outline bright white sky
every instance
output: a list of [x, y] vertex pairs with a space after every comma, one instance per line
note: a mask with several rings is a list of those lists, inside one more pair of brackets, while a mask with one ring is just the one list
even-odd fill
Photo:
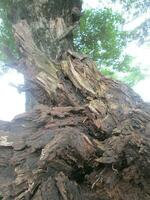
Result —
[[8, 73], [7, 73], [1, 77], [0, 78], [0, 95], [1, 93], [0, 100], [0, 120], [4, 120], [8, 121], [10, 120], [17, 114], [24, 112], [25, 105], [25, 101], [24, 94], [20, 94], [18, 93], [16, 88], [9, 85], [12, 83], [16, 84], [20, 84], [23, 83], [23, 77], [20, 73], [20, 75], [14, 70], [9, 70]]
[[[24, 94], [20, 94], [18, 93], [16, 88], [15, 88], [9, 85], [12, 83], [16, 84], [20, 84], [23, 83], [23, 76], [18, 74], [16, 71], [9, 70], [7, 74], [6, 74], [0, 78], [0, 95], [1, 93], [0, 102], [0, 120], [5, 120], [9, 121], [13, 119], [14, 116], [20, 113], [24, 112], [24, 108], [25, 102]], [[150, 84], [150, 46], [148, 47], [144, 46], [139, 48], [134, 43], [127, 48], [127, 52], [133, 56], [135, 57], [135, 63], [142, 63], [142, 66], [147, 68], [147, 76], [144, 80], [139, 82], [134, 88], [135, 91], [139, 94], [140, 94], [144, 101], [150, 102], [150, 94], [149, 90]], [[88, 7], [97, 8], [101, 5], [100, 4], [97, 0], [84, 0], [84, 7]], [[137, 26], [139, 22], [143, 20], [143, 16], [139, 21], [139, 19], [134, 22], [136, 23], [133, 23], [127, 26], [126, 29], [130, 29], [134, 26]], [[118, 4], [116, 10], [121, 9], [121, 8]], [[150, 16], [145, 16], [145, 18], [146, 18]]]

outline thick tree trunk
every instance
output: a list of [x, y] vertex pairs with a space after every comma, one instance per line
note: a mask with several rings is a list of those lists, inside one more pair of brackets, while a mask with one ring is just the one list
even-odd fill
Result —
[[[26, 104], [26, 109], [29, 110], [36, 104], [40, 101], [40, 103], [47, 104], [47, 99], [41, 102], [41, 98], [35, 96], [36, 90], [40, 91], [40, 97], [43, 92], [35, 83], [33, 76], [38, 75], [48, 77], [47, 73], [51, 73], [51, 69], [56, 74], [55, 66], [53, 64], [53, 70], [49, 60], [50, 59], [58, 63], [61, 60], [68, 49], [72, 49], [73, 45], [73, 37], [72, 33], [73, 29], [77, 26], [81, 13], [81, 0], [39, 0], [33, 1], [29, 0], [21, 1], [15, 0], [12, 4], [9, 13], [14, 28], [17, 41], [19, 49], [24, 59], [25, 65], [29, 67], [23, 70], [23, 74], [25, 75], [26, 83], [26, 95], [27, 99]], [[38, 82], [42, 81], [43, 77], [39, 77], [40, 80]], [[53, 82], [53, 80], [50, 81], [46, 80], [46, 82]], [[22, 68], [18, 70], [22, 72]], [[55, 81], [53, 84], [55, 85]], [[40, 83], [43, 85], [44, 83]]]
[[[37, 104], [33, 110], [18, 116], [11, 122], [0, 122], [0, 194], [2, 199], [7, 200], [35, 199], [44, 200], [133, 200], [150, 200], [150, 106], [142, 101], [132, 90], [125, 85], [102, 76], [97, 70], [95, 64], [91, 60], [84, 56], [79, 55], [72, 50], [71, 31], [74, 24], [79, 18], [79, 12], [77, 17], [74, 11], [76, 6], [81, 10], [81, 5], [80, 1], [70, 0], [37, 0], [15, 1], [12, 6], [12, 10], [16, 8], [16, 16], [13, 20], [14, 34], [23, 59], [20, 59], [17, 69], [23, 73], [27, 82], [25, 90], [31, 94]], [[39, 31], [43, 27], [41, 36]]]

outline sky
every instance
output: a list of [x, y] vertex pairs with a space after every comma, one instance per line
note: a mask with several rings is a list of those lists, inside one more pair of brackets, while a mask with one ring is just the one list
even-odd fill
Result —
[[[9, 70], [8, 73], [7, 73], [0, 77], [0, 95], [1, 93], [0, 100], [0, 120], [2, 120], [9, 121], [13, 119], [15, 115], [22, 113], [25, 109], [25, 97], [23, 93], [19, 94], [16, 88], [12, 86], [13, 84], [17, 85], [23, 83], [23, 76], [14, 70]], [[150, 84], [150, 47], [144, 46], [138, 47], [135, 43], [131, 43], [128, 47], [126, 51], [131, 55], [134, 57], [134, 62], [138, 64], [138, 63], [142, 63], [143, 66], [147, 68], [147, 75], [145, 79], [145, 80], [139, 82], [133, 89], [142, 97], [144, 101], [149, 102], [150, 102], [150, 94], [149, 90]], [[84, 0], [84, 3], [83, 7], [85, 8], [90, 7], [94, 8], [98, 8], [100, 4], [97, 0]], [[132, 29], [134, 27], [132, 26], [137, 26], [139, 22], [143, 20], [143, 17], [139, 18], [141, 19], [136, 19], [135, 23], [130, 24], [126, 27], [124, 28], [128, 29]], [[114, 8], [118, 10], [122, 8], [118, 5]], [[148, 17], [150, 16], [144, 16], [146, 17], [144, 18]]]
[[25, 109], [25, 98], [23, 93], [21, 94], [19, 94], [16, 88], [11, 86], [11, 84], [15, 84], [17, 85], [23, 83], [23, 76], [20, 74], [15, 70], [9, 70], [7, 73], [0, 77], [0, 95], [1, 93], [0, 100], [0, 120], [3, 120], [8, 121], [12, 120], [14, 116], [20, 113], [23, 113]]

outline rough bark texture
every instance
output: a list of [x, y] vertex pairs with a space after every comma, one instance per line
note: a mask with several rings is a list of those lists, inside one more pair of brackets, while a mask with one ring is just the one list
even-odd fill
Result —
[[[19, 34], [19, 37], [17, 41], [18, 47], [23, 57], [30, 57], [32, 58], [24, 61], [29, 63], [25, 63], [26, 65], [30, 64], [35, 69], [32, 69], [30, 65], [27, 76], [35, 74], [35, 70], [37, 70], [37, 66], [34, 66], [34, 62], [37, 58], [40, 59], [41, 52], [45, 55], [40, 62], [40, 71], [44, 71], [46, 72], [50, 70], [49, 62], [48, 58], [56, 62], [60, 61], [67, 50], [73, 48], [73, 37], [72, 32], [77, 25], [81, 14], [81, 0], [25, 0], [12, 0], [12, 4], [9, 13], [12, 22], [17, 35]], [[30, 110], [37, 102], [35, 97], [30, 88], [35, 88], [34, 81], [32, 82], [26, 78], [26, 85], [25, 87], [29, 89], [26, 92], [26, 110]], [[28, 44], [22, 45], [24, 38]], [[25, 32], [19, 33], [22, 28], [23, 28]], [[35, 52], [34, 59], [32, 59], [33, 53]], [[31, 49], [26, 51], [27, 46]], [[29, 47], [29, 42], [31, 42], [31, 46]], [[45, 61], [44, 66], [42, 65]], [[29, 39], [27, 38], [29, 35]], [[38, 62], [35, 63], [38, 64]]]
[[18, 23], [18, 21], [26, 19], [27, 23], [29, 24], [33, 39], [38, 47], [40, 49], [49, 57], [54, 60], [59, 60], [64, 52], [68, 49], [72, 48], [72, 41], [73, 37], [72, 35], [72, 31], [76, 26], [78, 21], [81, 14], [81, 1], [79, 0], [36, 0], [38, 1], [32, 0], [13, 0], [10, 13], [12, 23], [14, 24]]
[[[145, 103], [129, 88], [125, 85], [104, 77], [98, 72], [94, 63], [85, 56], [81, 56], [67, 48], [63, 57], [59, 63], [53, 62], [48, 55], [34, 39], [34, 33], [29, 19], [21, 18], [17, 18], [14, 28], [15, 37], [23, 56], [16, 68], [23, 73], [29, 85], [24, 90], [31, 92], [38, 105], [33, 110], [18, 116], [11, 122], [0, 122], [0, 193], [1, 199], [8, 200], [21, 200], [25, 199], [46, 200], [150, 200], [150, 105]], [[30, 2], [29, 6], [33, 8], [34, 4], [50, 2], [54, 1], [45, 1], [38, 0]], [[71, 6], [76, 1], [61, 1], [65, 3], [71, 2]], [[19, 10], [18, 4], [15, 4]]]

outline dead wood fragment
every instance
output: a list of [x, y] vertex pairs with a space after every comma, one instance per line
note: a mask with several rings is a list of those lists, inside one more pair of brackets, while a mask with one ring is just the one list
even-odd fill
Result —
[[[107, 78], [103, 78], [96, 68], [96, 64], [86, 57], [78, 55], [70, 50], [63, 56], [63, 60], [58, 65], [50, 60], [48, 56], [34, 42], [30, 27], [26, 20], [20, 20], [14, 24], [16, 41], [17, 40], [24, 59], [24, 64], [20, 70], [24, 74], [30, 89], [30, 92], [36, 101], [33, 109], [16, 117], [10, 122], [4, 122], [0, 121], [0, 198], [7, 200], [17, 200], [30, 199], [41, 200], [46, 199], [65, 200], [150, 200], [150, 162], [150, 106], [142, 101], [138, 95], [125, 85]], [[53, 22], [51, 17], [50, 24], [60, 22], [63, 26], [62, 19], [60, 18]], [[37, 1], [40, 5], [45, 1]]]

